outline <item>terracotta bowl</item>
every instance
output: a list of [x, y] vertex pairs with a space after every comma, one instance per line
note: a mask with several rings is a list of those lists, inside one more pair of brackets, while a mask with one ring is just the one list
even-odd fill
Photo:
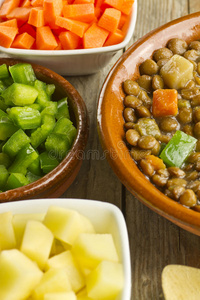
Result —
[[124, 128], [123, 130], [124, 120], [122, 115], [123, 109], [123, 103], [124, 93], [122, 89], [122, 82], [127, 79], [137, 79], [139, 76], [139, 65], [146, 59], [152, 56], [153, 51], [159, 48], [164, 47], [171, 38], [178, 37], [190, 42], [190, 41], [200, 39], [200, 13], [195, 13], [175, 20], [154, 30], [139, 40], [128, 49], [117, 62], [111, 70], [107, 77], [101, 91], [98, 106], [98, 129], [100, 138], [103, 148], [107, 154], [107, 158], [111, 166], [118, 177], [131, 193], [137, 197], [140, 201], [153, 210], [179, 226], [195, 234], [200, 235], [200, 213], [193, 211], [170, 199], [153, 186], [139, 170], [131, 157], [129, 151], [124, 142]]
[[[83, 154], [81, 155], [85, 148], [88, 136], [88, 116], [86, 107], [84, 101], [74, 87], [65, 79], [56, 73], [48, 69], [38, 65], [32, 64], [34, 70], [37, 78], [47, 83], [54, 83], [56, 87], [55, 94], [58, 98], [58, 101], [62, 97], [68, 97], [68, 101], [70, 114], [72, 120], [77, 129], [77, 136], [70, 151], [60, 164], [52, 171], [40, 179], [26, 186], [0, 193], [0, 202], [7, 202], [15, 200], [31, 199], [36, 198], [55, 198], [61, 196], [73, 182], [81, 166]], [[21, 61], [3, 58], [0, 61], [0, 65], [6, 63], [8, 66], [13, 65]]]

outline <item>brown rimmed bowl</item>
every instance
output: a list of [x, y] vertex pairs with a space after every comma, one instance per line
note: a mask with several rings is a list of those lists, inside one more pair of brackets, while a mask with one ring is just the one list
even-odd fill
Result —
[[[60, 197], [72, 183], [78, 173], [82, 163], [83, 153], [87, 142], [88, 136], [89, 121], [86, 106], [82, 98], [76, 89], [64, 78], [51, 70], [39, 65], [32, 64], [34, 70], [37, 78], [47, 83], [53, 83], [56, 87], [55, 93], [57, 101], [63, 97], [67, 97], [68, 101], [70, 116], [77, 130], [77, 135], [71, 149], [67, 155], [58, 166], [49, 173], [38, 180], [25, 186], [15, 189], [0, 193], [0, 202], [7, 202], [16, 200], [20, 200], [38, 198], [53, 198]], [[5, 63], [10, 66], [23, 61], [4, 58], [0, 58], [0, 65]]]
[[148, 181], [138, 168], [131, 157], [128, 149], [124, 141], [124, 133], [123, 105], [124, 93], [122, 87], [122, 82], [127, 79], [131, 79], [136, 80], [139, 76], [139, 65], [146, 59], [152, 57], [153, 52], [157, 49], [165, 46], [170, 39], [177, 37], [185, 40], [189, 42], [200, 39], [200, 12], [185, 16], [170, 22], [152, 31], [139, 40], [126, 51], [112, 68], [105, 81], [102, 88], [99, 99], [97, 117], [99, 135], [103, 149], [107, 155], [107, 159], [115, 173], [128, 190], [144, 204], [156, 212], [182, 228], [200, 236], [200, 213], [187, 208], [167, 197]]

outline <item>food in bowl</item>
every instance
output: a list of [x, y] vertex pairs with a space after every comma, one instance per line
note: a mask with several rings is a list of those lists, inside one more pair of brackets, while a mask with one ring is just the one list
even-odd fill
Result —
[[0, 24], [0, 46], [8, 48], [32, 49], [43, 50], [62, 50], [85, 49], [96, 48], [118, 44], [122, 42], [126, 33], [129, 21], [129, 16], [132, 10], [134, 0], [126, 1], [113, 1], [109, 0], [101, 1], [101, 0], [89, 2], [84, 0], [75, 0], [74, 2], [52, 1], [25, 1], [21, 2], [12, 0], [5, 0], [0, 9], [0, 16], [2, 20]]
[[123, 88], [126, 95], [124, 99], [124, 109], [123, 113], [125, 121], [125, 139], [130, 150], [130, 154], [140, 169], [153, 184], [167, 196], [176, 201], [189, 208], [199, 211], [200, 189], [199, 171], [200, 143], [199, 139], [200, 137], [200, 69], [200, 41], [193, 41], [188, 44], [183, 40], [177, 38], [173, 38], [168, 42], [166, 47], [155, 50], [152, 58], [147, 59], [139, 65], [140, 75], [136, 81], [128, 79], [123, 82]]
[[51, 171], [60, 163], [70, 150], [76, 136], [77, 130], [71, 121], [66, 97], [53, 102], [55, 89], [55, 84], [49, 84], [37, 79], [34, 71], [31, 65], [27, 63], [19, 63], [8, 67], [5, 63], [0, 66], [0, 128], [0, 138], [1, 142], [0, 159], [0, 190], [5, 191], [21, 187], [37, 180]]
[[[45, 200], [25, 201], [23, 207], [20, 202], [6, 204], [1, 206], [0, 222], [1, 226], [0, 230], [2, 234], [0, 240], [1, 249], [0, 258], [0, 291], [1, 299], [24, 299], [30, 297], [33, 299], [64, 299], [64, 295], [68, 299], [111, 299], [128, 299], [129, 290], [124, 291], [125, 298], [122, 298], [121, 293], [127, 283], [123, 280], [126, 274], [123, 270], [122, 257], [127, 259], [128, 253], [124, 253], [124, 250], [127, 245], [126, 234], [123, 230], [124, 224], [121, 219], [118, 209], [113, 206], [95, 201], [77, 199], [54, 199], [54, 201]], [[93, 218], [95, 209], [99, 208], [99, 215]], [[124, 239], [125, 243], [121, 244], [118, 239]], [[121, 236], [122, 231], [126, 236]], [[6, 211], [10, 206], [11, 210]], [[53, 204], [55, 200], [58, 204]]]

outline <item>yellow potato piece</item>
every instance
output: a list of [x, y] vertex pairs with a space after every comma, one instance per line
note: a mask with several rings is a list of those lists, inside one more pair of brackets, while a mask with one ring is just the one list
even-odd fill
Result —
[[65, 293], [48, 293], [44, 295], [44, 300], [77, 300], [77, 298], [74, 292], [67, 292]]
[[13, 216], [11, 212], [0, 213], [0, 250], [15, 248], [16, 244], [16, 242], [12, 221]]

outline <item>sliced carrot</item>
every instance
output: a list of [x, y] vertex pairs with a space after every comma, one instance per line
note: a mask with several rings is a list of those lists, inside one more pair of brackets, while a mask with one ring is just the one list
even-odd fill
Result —
[[58, 37], [56, 35], [55, 37], [56, 41], [58, 45], [54, 50], [63, 50], [62, 45]]
[[82, 22], [90, 22], [95, 18], [94, 5], [95, 4], [89, 3], [87, 4], [79, 4], [65, 5], [63, 8], [63, 14], [65, 18], [69, 18], [81, 21]]
[[83, 37], [83, 35], [86, 30], [89, 26], [89, 24], [87, 23], [82, 22], [75, 20], [62, 17], [58, 16], [56, 19], [56, 25], [57, 25], [70, 31], [81, 37]]
[[36, 37], [36, 32], [34, 28], [30, 25], [26, 23], [27, 24], [22, 25], [19, 29], [19, 34], [21, 34], [25, 32], [26, 32], [30, 35], [35, 39]]
[[96, 0], [95, 3], [95, 7], [99, 7], [99, 9], [102, 5], [104, 1], [105, 0]]
[[120, 10], [125, 14], [128, 15], [130, 14], [133, 6], [134, 0], [124, 0]]
[[18, 20], [22, 20], [20, 21], [26, 22], [28, 20], [31, 9], [32, 8], [20, 7], [16, 7], [18, 8], [14, 8], [7, 16], [7, 19], [11, 19], [16, 18]]
[[79, 47], [80, 41], [80, 37], [73, 33], [69, 31], [64, 31], [66, 32], [62, 32], [59, 36], [60, 41], [62, 45], [63, 49], [67, 50], [71, 50], [76, 49]]
[[95, 7], [95, 16], [98, 20], [100, 18], [103, 12], [101, 8], [99, 7]]
[[158, 89], [153, 92], [153, 94], [152, 113], [154, 117], [162, 117], [172, 115], [177, 115], [178, 111], [178, 95], [177, 90], [173, 89]]
[[163, 162], [163, 160], [158, 157], [154, 155], [149, 155], [145, 156], [145, 161], [146, 159], [148, 163], [149, 162], [153, 167], [155, 171], [161, 169], [165, 169], [166, 167], [166, 166]]
[[117, 29], [121, 16], [121, 12], [118, 10], [114, 8], [107, 8], [102, 15], [98, 22], [98, 26], [99, 26], [111, 32], [117, 31], [115, 30]]
[[5, 21], [1, 23], [0, 22], [0, 26], [3, 26], [14, 27], [18, 28], [17, 20], [16, 19], [12, 19], [12, 20]]
[[61, 15], [63, 7], [63, 3], [62, 0], [44, 0], [43, 4], [44, 16], [45, 23], [49, 24], [51, 28], [56, 28], [55, 25], [55, 23], [56, 17]]
[[93, 0], [74, 0], [73, 4], [82, 4], [93, 3], [93, 5], [95, 1]]
[[118, 27], [118, 29], [122, 29], [122, 28], [127, 21], [127, 15], [126, 15], [122, 13], [121, 16], [120, 21]]
[[32, 8], [29, 16], [28, 23], [28, 24], [32, 25], [36, 27], [40, 27], [45, 25], [44, 18], [43, 9], [39, 7], [36, 7]]
[[15, 8], [19, 6], [20, 0], [5, 0], [2, 5], [0, 9], [0, 17], [2, 18], [6, 18], [7, 15]]
[[124, 38], [124, 35], [122, 31], [118, 29], [114, 32], [109, 34], [111, 35], [108, 36], [108, 38], [105, 43], [104, 46], [108, 46], [118, 44], [122, 42]]
[[12, 48], [29, 49], [31, 48], [35, 40], [32, 36], [25, 32], [26, 33], [23, 33], [19, 35], [17, 35], [13, 42], [11, 46]]
[[93, 23], [84, 34], [83, 39], [83, 44], [84, 48], [96, 48], [101, 47], [104, 45], [105, 41], [109, 34], [110, 33], [106, 30], [100, 27], [95, 23]]
[[30, 0], [24, 0], [21, 5], [21, 7], [31, 7], [31, 3]]
[[2, 26], [0, 26], [0, 46], [2, 46], [8, 48], [10, 47], [14, 39], [18, 32], [18, 29], [14, 27]]
[[121, 10], [121, 8], [123, 4], [123, 1], [125, 0], [106, 0], [102, 3], [101, 7], [104, 11], [105, 9], [111, 7], [115, 8], [119, 10]]
[[31, 6], [36, 7], [43, 6], [43, 0], [31, 0]]
[[49, 26], [45, 26], [41, 27], [38, 27], [36, 31], [36, 45], [37, 49], [42, 50], [54, 50], [58, 45], [54, 36]]

